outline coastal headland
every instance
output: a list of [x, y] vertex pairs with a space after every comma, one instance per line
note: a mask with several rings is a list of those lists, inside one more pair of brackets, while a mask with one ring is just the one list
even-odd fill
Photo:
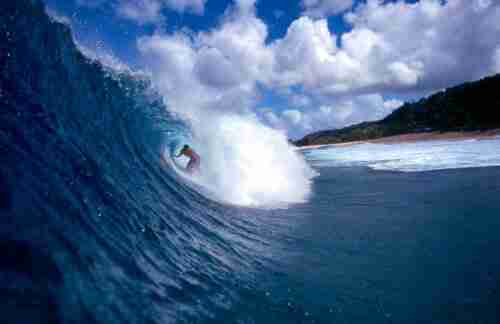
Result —
[[413, 102], [407, 102], [384, 118], [377, 121], [371, 121], [336, 129], [318, 131], [307, 135], [292, 143], [300, 147], [308, 147], [327, 144], [337, 144], [348, 145], [367, 142], [378, 143], [392, 143], [429, 140], [448, 140], [474, 138], [481, 139], [499, 135], [500, 125], [500, 73], [477, 81], [469, 82], [437, 92], [430, 96]]

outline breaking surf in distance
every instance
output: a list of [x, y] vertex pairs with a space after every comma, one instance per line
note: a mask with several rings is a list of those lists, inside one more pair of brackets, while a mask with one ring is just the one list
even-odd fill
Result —
[[478, 140], [474, 139], [445, 141], [432, 141], [412, 142], [393, 144], [383, 144], [369, 143], [346, 146], [333, 146], [316, 149], [304, 150], [305, 157], [314, 165], [319, 166], [366, 166], [375, 170], [399, 171], [404, 172], [416, 172], [438, 170], [466, 168], [500, 166], [500, 138], [496, 138]]

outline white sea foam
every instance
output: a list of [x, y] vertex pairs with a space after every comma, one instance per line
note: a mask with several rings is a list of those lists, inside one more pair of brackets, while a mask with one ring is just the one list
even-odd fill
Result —
[[[305, 202], [310, 195], [312, 178], [317, 175], [301, 154], [294, 149], [283, 132], [265, 126], [248, 110], [244, 108], [234, 112], [206, 105], [195, 92], [197, 85], [192, 83], [178, 84], [171, 88], [166, 86], [164, 82], [165, 75], [162, 70], [154, 70], [151, 74], [140, 71], [133, 71], [114, 57], [98, 51], [88, 49], [80, 45], [79, 48], [87, 57], [98, 61], [112, 71], [118, 73], [124, 72], [133, 76], [152, 77], [156, 91], [164, 95], [167, 109], [185, 121], [190, 125], [193, 133], [191, 138], [185, 140], [201, 155], [201, 171], [196, 176], [187, 178], [188, 183], [195, 183], [194, 188], [209, 198], [235, 205], [270, 208], [283, 207], [291, 203]], [[181, 158], [172, 164], [174, 170], [179, 171], [177, 164], [186, 164], [186, 158]], [[168, 152], [164, 152], [164, 157], [169, 157]]]
[[193, 179], [197, 184], [207, 188], [216, 199], [229, 203], [238, 205], [262, 207], [275, 207], [305, 201], [310, 194], [311, 180], [315, 173], [301, 156], [288, 143], [284, 134], [260, 124], [254, 117], [231, 114], [213, 114], [203, 119], [204, 123], [197, 123], [192, 127], [195, 131], [192, 145], [197, 150], [201, 157], [201, 172]]
[[[211, 76], [222, 82], [207, 82], [204, 72], [206, 48], [198, 43], [205, 35], [192, 36], [181, 34], [159, 35], [139, 39], [138, 46], [150, 68], [155, 86], [164, 97], [169, 111], [176, 114], [192, 127], [192, 137], [188, 142], [201, 157], [201, 171], [195, 180], [210, 192], [215, 193], [217, 200], [236, 205], [263, 207], [267, 208], [305, 201], [308, 197], [311, 190], [311, 181], [315, 173], [300, 153], [290, 145], [284, 133], [265, 126], [256, 118], [253, 109], [259, 96], [257, 79], [235, 78], [228, 74], [240, 74], [236, 68], [224, 69], [224, 65], [214, 61], [210, 67]], [[253, 52], [251, 49], [238, 49], [235, 53], [243, 52], [245, 57], [251, 57]], [[255, 65], [255, 73], [259, 74], [259, 68]]]
[[[163, 95], [169, 111], [177, 115], [192, 126], [193, 136], [188, 141], [201, 157], [201, 172], [188, 180], [196, 183], [196, 188], [203, 187], [202, 193], [208, 192], [210, 197], [228, 203], [245, 206], [272, 207], [305, 201], [311, 192], [311, 180], [316, 174], [301, 154], [290, 145], [285, 134], [262, 124], [255, 116], [250, 108], [254, 96], [254, 86], [243, 82], [234, 90], [225, 88], [216, 90], [203, 84], [197, 75], [196, 66], [192, 60], [192, 49], [182, 51], [183, 46], [176, 43], [174, 49], [166, 48], [161, 38], [152, 38], [158, 40], [156, 50], [149, 54], [151, 65], [147, 67], [148, 72], [134, 70], [115, 56], [100, 42], [87, 47], [75, 40], [79, 51], [89, 59], [98, 61], [113, 74], [125, 73], [135, 77], [152, 79], [156, 91]], [[53, 19], [70, 25], [71, 21], [52, 12]], [[174, 170], [179, 169], [172, 163]], [[142, 52], [148, 53], [143, 47]]]
[[364, 144], [348, 146], [309, 150], [305, 151], [306, 158], [314, 165], [321, 166], [367, 166], [373, 169], [411, 172], [477, 167], [500, 166], [500, 137], [486, 140], [438, 141], [392, 144]]

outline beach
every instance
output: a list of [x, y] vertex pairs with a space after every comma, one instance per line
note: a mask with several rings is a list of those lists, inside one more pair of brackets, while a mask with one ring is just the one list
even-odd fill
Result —
[[338, 143], [314, 145], [310, 145], [298, 147], [299, 150], [319, 148], [332, 146], [335, 147], [349, 146], [353, 145], [370, 143], [385, 144], [390, 144], [407, 143], [425, 141], [442, 141], [444, 140], [449, 141], [474, 139], [479, 140], [484, 140], [493, 139], [500, 136], [500, 129], [491, 129], [493, 130], [461, 132], [460, 131], [450, 132], [440, 132], [438, 131], [422, 133], [411, 133], [379, 138], [371, 140], [353, 141]]

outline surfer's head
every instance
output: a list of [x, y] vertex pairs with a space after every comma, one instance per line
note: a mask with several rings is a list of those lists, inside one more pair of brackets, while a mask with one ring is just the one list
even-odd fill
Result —
[[181, 152], [185, 152], [185, 151], [189, 150], [190, 146], [189, 148], [189, 145], [184, 145], [181, 151]]

